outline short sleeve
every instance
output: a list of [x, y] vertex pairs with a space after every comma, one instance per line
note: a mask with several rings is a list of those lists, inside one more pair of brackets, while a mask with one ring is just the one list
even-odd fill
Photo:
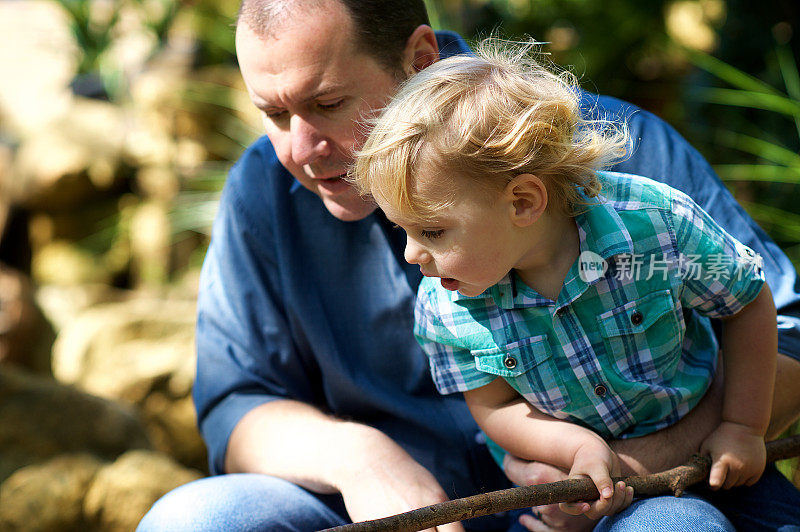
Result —
[[678, 255], [677, 259], [683, 282], [681, 301], [685, 307], [697, 309], [703, 315], [714, 318], [721, 318], [735, 314], [759, 295], [765, 281], [761, 256], [731, 236], [714, 221], [708, 214], [686, 195], [674, 190], [672, 205], [672, 220], [674, 225]]
[[480, 371], [476, 367], [474, 357], [469, 349], [459, 345], [459, 340], [448, 325], [452, 325], [452, 314], [446, 310], [451, 303], [446, 293], [442, 295], [428, 279], [424, 279], [420, 285], [416, 302], [414, 333], [418, 342], [428, 357], [432, 376], [438, 391], [442, 394], [462, 392], [477, 388], [492, 382], [497, 377]]

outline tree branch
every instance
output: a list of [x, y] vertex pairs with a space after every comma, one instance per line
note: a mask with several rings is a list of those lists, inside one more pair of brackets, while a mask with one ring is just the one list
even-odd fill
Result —
[[[597, 499], [599, 495], [593, 482], [587, 478], [576, 478], [551, 483], [505, 489], [444, 502], [389, 517], [331, 528], [321, 532], [414, 532], [453, 522], [510, 510], [566, 502]], [[678, 497], [690, 486], [707, 479], [711, 463], [710, 458], [695, 455], [685, 464], [663, 472], [642, 476], [618, 477], [613, 481], [622, 480], [628, 485], [633, 486], [636, 497], [646, 497], [671, 493]], [[767, 461], [772, 462], [800, 455], [800, 435], [766, 443]]]

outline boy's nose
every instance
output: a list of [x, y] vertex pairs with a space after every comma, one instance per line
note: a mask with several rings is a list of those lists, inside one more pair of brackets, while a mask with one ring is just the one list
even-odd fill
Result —
[[430, 254], [420, 245], [410, 238], [407, 238], [407, 242], [405, 248], [404, 257], [407, 262], [411, 264], [416, 264], [420, 265], [429, 262], [431, 258]]

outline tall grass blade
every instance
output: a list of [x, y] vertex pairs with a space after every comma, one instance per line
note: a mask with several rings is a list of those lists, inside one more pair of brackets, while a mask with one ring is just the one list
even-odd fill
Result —
[[716, 77], [742, 90], [750, 92], [769, 94], [780, 95], [780, 92], [766, 83], [732, 66], [727, 64], [712, 56], [696, 50], [686, 48], [685, 51], [689, 56], [693, 64], [705, 70]]

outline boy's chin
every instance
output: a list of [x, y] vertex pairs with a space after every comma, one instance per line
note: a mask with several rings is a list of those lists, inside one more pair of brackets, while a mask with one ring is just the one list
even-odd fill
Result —
[[481, 288], [464, 286], [460, 286], [456, 289], [462, 296], [471, 297], [475, 297], [479, 296], [487, 290], [485, 288]]

